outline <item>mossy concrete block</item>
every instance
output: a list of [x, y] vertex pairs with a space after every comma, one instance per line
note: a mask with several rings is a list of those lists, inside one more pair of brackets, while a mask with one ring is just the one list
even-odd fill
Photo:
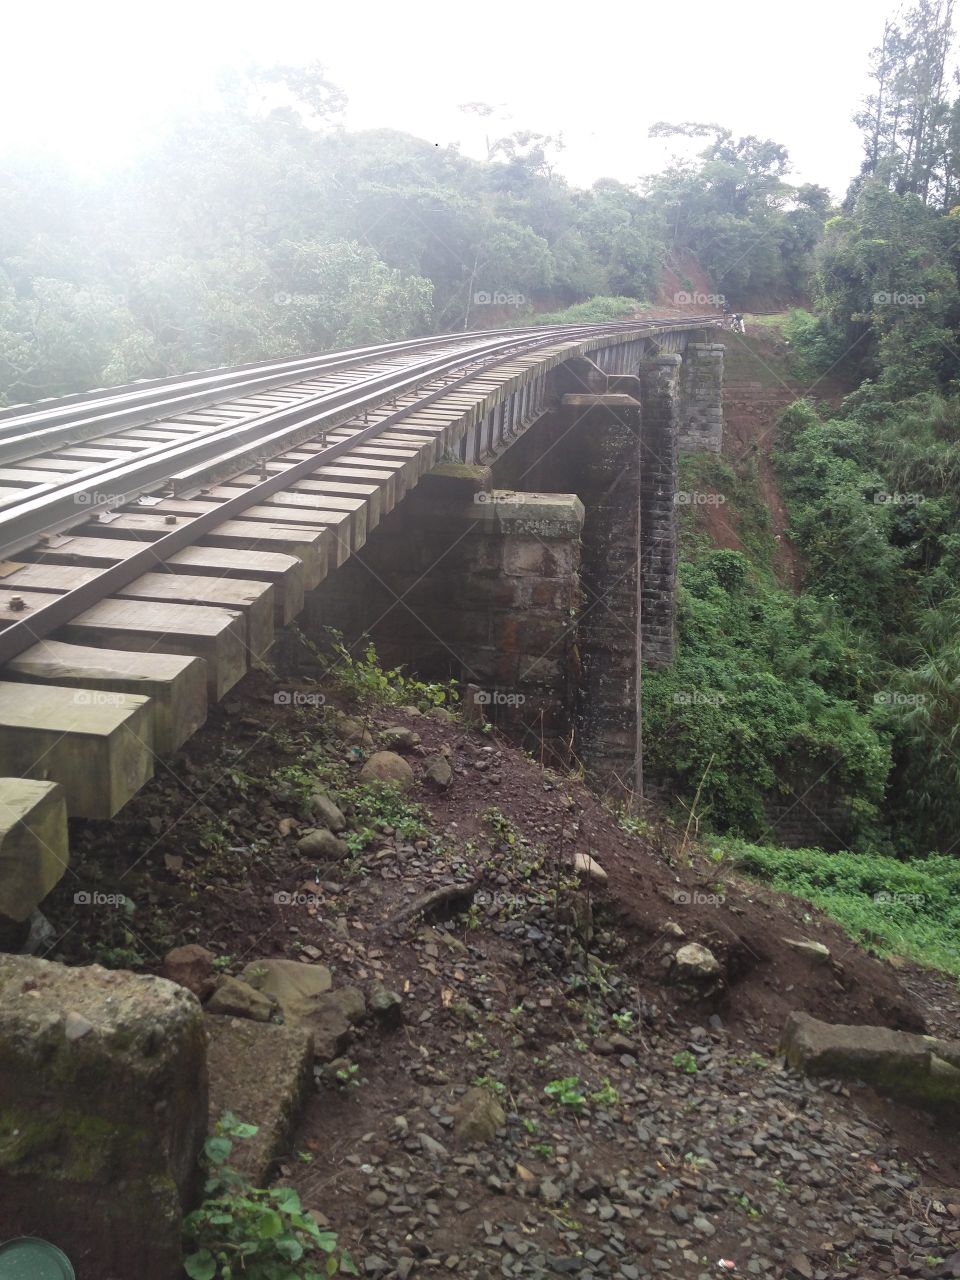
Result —
[[876, 1026], [830, 1024], [796, 1011], [788, 1018], [780, 1046], [789, 1065], [809, 1075], [859, 1079], [872, 1086], [883, 1094], [934, 1110], [945, 1110], [960, 1118], [960, 1043], [941, 1040], [933, 1037]]
[[576, 540], [580, 538], [585, 516], [585, 509], [579, 497], [572, 493], [540, 493], [503, 490], [492, 490], [488, 496], [489, 500], [484, 506], [484, 517], [497, 523], [501, 536], [512, 538], [533, 537], [544, 540]]
[[60, 784], [29, 779], [0, 778], [0, 914], [18, 922], [26, 921], [33, 911], [61, 879], [69, 863], [69, 848], [65, 796]]
[[245, 1173], [255, 1185], [262, 1186], [267, 1181], [273, 1161], [281, 1154], [311, 1088], [313, 1056], [311, 1037], [307, 1030], [225, 1016], [209, 1015], [206, 1019], [209, 1038], [210, 1116], [211, 1132], [224, 1111], [230, 1111], [244, 1122], [258, 1125], [258, 1133], [250, 1140], [236, 1140], [231, 1156], [231, 1166]]
[[72, 1259], [79, 1274], [121, 1280], [134, 1275], [146, 1280], [172, 1280], [181, 1274], [181, 1217], [197, 1191], [198, 1159], [207, 1128], [208, 1094], [203, 1016], [195, 996], [166, 980], [93, 966], [72, 968], [32, 957], [0, 955], [0, 1238], [30, 1234], [51, 1240]]

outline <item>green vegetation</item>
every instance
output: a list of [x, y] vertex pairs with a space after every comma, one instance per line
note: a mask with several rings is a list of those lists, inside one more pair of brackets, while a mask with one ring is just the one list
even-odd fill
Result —
[[405, 674], [402, 667], [386, 669], [381, 664], [374, 644], [369, 640], [358, 657], [348, 648], [341, 633], [333, 628], [327, 628], [331, 655], [327, 655], [294, 627], [299, 640], [325, 667], [325, 671], [335, 682], [340, 690], [348, 695], [360, 706], [381, 705], [413, 705], [422, 709], [456, 703], [460, 698], [455, 682], [426, 682]]
[[578, 1077], [570, 1076], [550, 1081], [544, 1088], [544, 1093], [559, 1105], [567, 1107], [578, 1112], [583, 1109], [587, 1100]]
[[623, 320], [629, 317], [637, 311], [638, 305], [636, 299], [615, 297], [595, 297], [586, 301], [574, 304], [561, 311], [539, 314], [536, 318], [537, 323], [548, 324], [593, 324]]
[[397, 784], [385, 782], [373, 784], [358, 784], [342, 789], [338, 796], [351, 813], [351, 829], [346, 835], [346, 841], [352, 852], [360, 852], [374, 841], [379, 830], [391, 828], [407, 842], [424, 837], [428, 834], [425, 811], [422, 806], [407, 799]]
[[337, 1235], [320, 1229], [313, 1217], [302, 1209], [298, 1193], [288, 1187], [255, 1188], [228, 1163], [235, 1139], [247, 1139], [255, 1135], [258, 1127], [241, 1123], [229, 1112], [216, 1125], [216, 1135], [206, 1140], [205, 1153], [209, 1171], [203, 1203], [184, 1219], [184, 1237], [188, 1253], [183, 1267], [190, 1280], [233, 1280], [241, 1275], [251, 1280], [318, 1280], [338, 1274], [360, 1274], [347, 1251], [337, 1254]]
[[728, 839], [720, 844], [723, 854], [744, 870], [770, 883], [774, 888], [807, 899], [839, 922], [851, 935], [879, 955], [895, 954], [939, 968], [960, 978], [960, 860], [941, 854], [906, 862], [890, 857], [861, 854], [827, 853], [821, 850], [762, 847]]
[[690, 1050], [683, 1050], [675, 1053], [672, 1057], [672, 1064], [679, 1071], [686, 1074], [696, 1074], [698, 1071], [698, 1064], [695, 1056]]
[[[827, 193], [809, 185], [795, 189], [786, 182], [787, 152], [769, 139], [739, 138], [716, 126], [657, 126], [653, 132], [691, 131], [707, 143], [700, 156], [634, 186], [604, 178], [585, 191], [570, 186], [556, 170], [562, 140], [524, 129], [490, 139], [484, 161], [387, 128], [350, 132], [341, 126], [345, 97], [316, 65], [238, 72], [210, 105], [159, 130], [137, 157], [102, 179], [80, 176], [34, 152], [2, 152], [4, 218], [0, 219], [0, 405], [193, 369], [436, 333], [556, 319], [575, 322], [623, 318], [656, 293], [665, 265], [695, 251], [731, 299], [756, 290], [792, 290], [802, 278], [822, 224]], [[496, 108], [472, 102], [461, 109], [489, 118]]]
[[867, 702], [856, 639], [830, 602], [807, 595], [797, 598], [771, 585], [742, 552], [715, 549], [681, 565], [678, 598], [679, 646], [673, 666], [644, 676], [646, 763], [653, 776], [669, 780], [679, 793], [692, 798], [700, 787], [699, 814], [714, 828], [758, 836], [768, 828], [764, 799], [779, 788], [781, 781], [829, 771], [832, 783], [851, 797], [864, 838], [873, 830], [890, 768], [889, 745], [860, 705]]

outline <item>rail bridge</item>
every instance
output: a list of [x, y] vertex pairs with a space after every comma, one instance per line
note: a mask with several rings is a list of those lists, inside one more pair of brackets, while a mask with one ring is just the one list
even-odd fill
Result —
[[574, 752], [598, 778], [629, 791], [637, 784], [640, 666], [666, 664], [672, 654], [678, 450], [721, 448], [722, 348], [716, 315], [640, 322], [469, 332], [155, 380], [0, 410], [0, 918], [24, 923], [69, 868], [68, 817], [111, 818], [203, 723], [209, 703], [224, 697], [252, 665], [267, 665], [279, 634], [297, 618], [308, 636], [334, 625], [350, 640], [369, 633], [385, 661], [411, 663], [424, 676], [458, 676], [487, 714], [553, 754]]

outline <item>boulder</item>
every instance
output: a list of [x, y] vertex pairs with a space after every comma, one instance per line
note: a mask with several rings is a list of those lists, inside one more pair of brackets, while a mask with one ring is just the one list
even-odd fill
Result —
[[354, 987], [344, 987], [317, 997], [308, 1016], [299, 1024], [312, 1035], [314, 1057], [321, 1062], [328, 1062], [341, 1055], [351, 1040], [353, 1026], [365, 1017], [366, 1005], [362, 991]]
[[259, 1126], [254, 1138], [235, 1141], [230, 1160], [231, 1166], [246, 1174], [256, 1186], [266, 1186], [274, 1159], [288, 1149], [288, 1140], [312, 1085], [312, 1046], [309, 1034], [299, 1029], [223, 1016], [205, 1018], [209, 1042], [208, 1056], [210, 1079], [210, 1131], [225, 1111], [231, 1111], [242, 1121]]
[[391, 726], [382, 730], [378, 736], [384, 747], [391, 750], [412, 750], [421, 743], [421, 736], [415, 731], [404, 726]]
[[424, 780], [439, 790], [446, 790], [451, 785], [453, 778], [453, 770], [447, 758], [441, 755], [431, 756], [425, 763], [424, 772]]
[[402, 998], [398, 993], [388, 988], [381, 982], [375, 982], [371, 988], [368, 1001], [369, 1012], [387, 1027], [394, 1027], [399, 1026], [403, 1019]]
[[674, 958], [674, 975], [677, 980], [699, 983], [717, 980], [721, 975], [721, 967], [716, 957], [708, 948], [696, 943], [689, 943], [679, 948]]
[[376, 751], [365, 763], [360, 772], [360, 781], [364, 783], [391, 783], [403, 790], [409, 789], [414, 783], [415, 779], [411, 767], [402, 757], [391, 751]]
[[309, 832], [299, 839], [296, 846], [298, 852], [306, 857], [313, 859], [339, 860], [349, 855], [349, 846], [329, 829], [320, 827]]
[[489, 1143], [495, 1138], [497, 1130], [507, 1122], [504, 1110], [493, 1093], [488, 1089], [480, 1087], [472, 1087], [466, 1091], [455, 1110], [455, 1132], [464, 1142], [481, 1143]]
[[799, 953], [805, 955], [817, 964], [824, 964], [830, 961], [831, 955], [830, 950], [822, 943], [815, 941], [790, 939], [785, 937], [781, 940], [789, 947]]
[[69, 967], [28, 956], [0, 957], [0, 1239], [33, 1234], [52, 1241], [81, 1264], [83, 1276], [136, 1276], [142, 1280], [167, 1280], [181, 1273], [181, 1216], [197, 1191], [198, 1160], [207, 1131], [208, 1091], [204, 1018], [198, 1001], [188, 990], [164, 979], [91, 966]]
[[446, 724], [452, 725], [457, 723], [457, 715], [446, 707], [436, 706], [430, 709], [427, 714], [431, 718]]
[[229, 976], [223, 978], [206, 1005], [206, 1011], [211, 1014], [226, 1015], [249, 1019], [260, 1022], [270, 1021], [274, 1008], [274, 1004], [269, 997], [243, 981]]
[[282, 1013], [285, 1025], [302, 1029], [311, 1034], [315, 1055], [320, 1061], [328, 1061], [342, 1053], [350, 1039], [353, 1025], [365, 1016], [366, 1004], [362, 991], [354, 987], [346, 987], [333, 991], [331, 972], [324, 966], [279, 959], [253, 962], [245, 967], [241, 977], [259, 991], [276, 999]]
[[346, 828], [346, 819], [342, 811], [329, 794], [325, 792], [317, 792], [311, 797], [310, 804], [312, 812], [318, 819], [321, 824], [331, 832], [338, 833]]
[[366, 747], [373, 747], [373, 738], [363, 721], [341, 713], [336, 717], [336, 724], [338, 735], [345, 744]]
[[597, 861], [587, 853], [577, 852], [574, 856], [574, 868], [577, 873], [597, 884], [607, 883], [608, 878], [607, 873]]
[[312, 1007], [312, 1001], [319, 995], [329, 992], [332, 987], [332, 974], [327, 966], [311, 964], [281, 958], [254, 960], [245, 966], [240, 976], [243, 981], [266, 996], [274, 999], [279, 1006], [286, 1023], [295, 1025], [300, 1017], [307, 1014]]
[[960, 1116], [960, 1043], [876, 1026], [825, 1023], [802, 1012], [793, 1012], [787, 1020], [780, 1047], [789, 1065], [811, 1076], [831, 1076], [863, 1080], [884, 1094], [935, 1110], [946, 1109]]
[[215, 956], [212, 952], [197, 944], [187, 944], [172, 949], [165, 957], [161, 969], [161, 976], [189, 990], [202, 1001], [212, 992], [216, 982], [214, 967]]

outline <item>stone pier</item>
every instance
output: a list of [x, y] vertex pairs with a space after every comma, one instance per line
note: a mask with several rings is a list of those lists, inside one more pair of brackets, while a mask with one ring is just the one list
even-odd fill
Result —
[[446, 463], [433, 471], [369, 539], [365, 547], [307, 598], [303, 629], [314, 641], [322, 641], [325, 627], [336, 627], [351, 644], [369, 634], [385, 666], [402, 665], [429, 679], [454, 677], [474, 687], [467, 695], [477, 699], [487, 720], [512, 729], [529, 748], [558, 754], [571, 734], [575, 667], [575, 621], [580, 602], [580, 537], [585, 513], [577, 496], [566, 493], [524, 493], [492, 488], [489, 468]]
[[724, 352], [724, 344], [707, 342], [687, 343], [682, 365], [680, 395], [681, 407], [679, 427], [679, 449], [685, 452], [721, 452], [723, 434], [722, 399]]

